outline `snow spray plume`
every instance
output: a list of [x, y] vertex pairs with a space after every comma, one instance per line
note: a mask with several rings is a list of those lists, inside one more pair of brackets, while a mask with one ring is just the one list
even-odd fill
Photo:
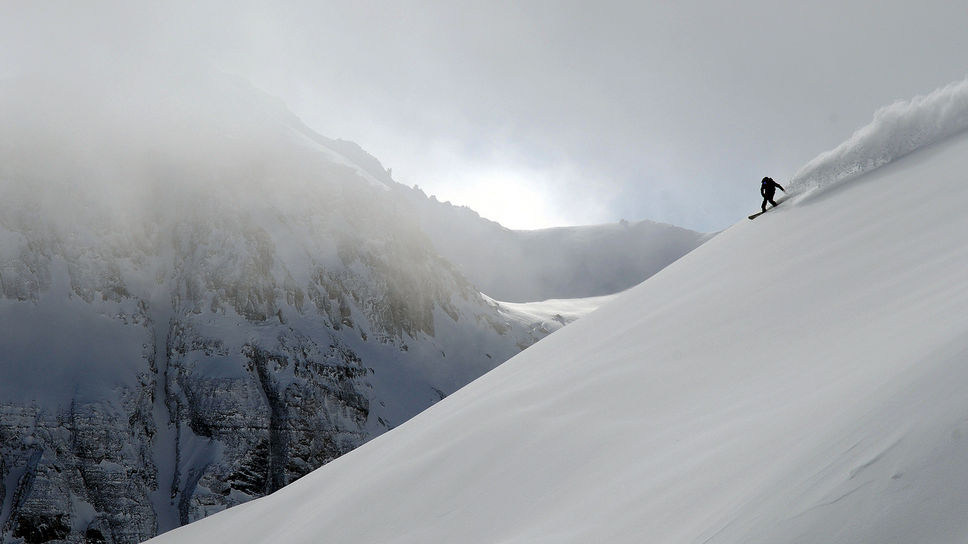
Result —
[[871, 123], [855, 132], [851, 138], [833, 150], [822, 154], [804, 166], [790, 182], [791, 194], [804, 193], [839, 182], [855, 178], [915, 151], [929, 146], [951, 136], [968, 130], [968, 78], [962, 81], [950, 84], [925, 96], [919, 96], [909, 101], [899, 101], [876, 112]]

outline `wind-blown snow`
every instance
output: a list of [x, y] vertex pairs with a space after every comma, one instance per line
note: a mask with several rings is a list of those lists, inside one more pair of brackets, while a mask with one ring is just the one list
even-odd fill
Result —
[[158, 537], [154, 543], [341, 543], [584, 543], [591, 542], [704, 544], [964, 542], [968, 537], [968, 341], [968, 244], [968, 134], [901, 159], [897, 157], [942, 138], [937, 131], [912, 143], [910, 126], [962, 126], [941, 118], [941, 102], [964, 102], [964, 83], [931, 98], [881, 111], [879, 119], [895, 118], [905, 134], [892, 136], [885, 127], [863, 131], [842, 152], [817, 161], [835, 182], [858, 174], [872, 157], [881, 167], [818, 198], [798, 199], [751, 222], [744, 219], [638, 286], [519, 355], [403, 425], [274, 494]]
[[919, 96], [907, 101], [898, 101], [877, 111], [871, 123], [855, 132], [851, 138], [833, 150], [822, 154], [799, 170], [789, 184], [791, 194], [802, 193], [854, 178], [891, 162], [912, 152], [932, 145], [948, 137], [968, 129], [968, 78], [962, 81], [950, 84], [925, 96]]

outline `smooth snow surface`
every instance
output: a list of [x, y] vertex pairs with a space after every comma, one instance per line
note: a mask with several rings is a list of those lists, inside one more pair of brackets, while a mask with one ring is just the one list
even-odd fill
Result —
[[968, 156], [968, 135], [960, 135], [843, 183], [799, 195], [755, 221], [742, 220], [637, 287], [524, 352], [403, 425], [274, 494], [157, 537], [156, 543], [580, 543], [866, 543], [893, 544], [965, 542], [968, 538]]

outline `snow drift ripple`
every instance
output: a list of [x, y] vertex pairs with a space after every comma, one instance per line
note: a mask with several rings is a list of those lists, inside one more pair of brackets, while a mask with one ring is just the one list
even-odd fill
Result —
[[918, 96], [908, 101], [898, 101], [875, 112], [873, 120], [870, 124], [856, 131], [851, 138], [832, 150], [822, 154], [801, 168], [790, 182], [791, 194], [805, 193], [839, 182], [855, 178], [917, 150], [927, 147], [953, 135], [968, 130], [968, 78], [959, 82], [952, 83], [925, 96]]

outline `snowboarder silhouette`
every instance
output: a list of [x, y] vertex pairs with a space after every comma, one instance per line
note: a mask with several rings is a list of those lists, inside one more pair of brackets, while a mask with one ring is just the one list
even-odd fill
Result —
[[774, 208], [778, 205], [774, 200], [775, 190], [778, 188], [785, 193], [785, 189], [774, 181], [771, 177], [763, 177], [761, 184], [761, 195], [764, 199], [761, 208], [765, 214], [767, 202], [771, 204]]

